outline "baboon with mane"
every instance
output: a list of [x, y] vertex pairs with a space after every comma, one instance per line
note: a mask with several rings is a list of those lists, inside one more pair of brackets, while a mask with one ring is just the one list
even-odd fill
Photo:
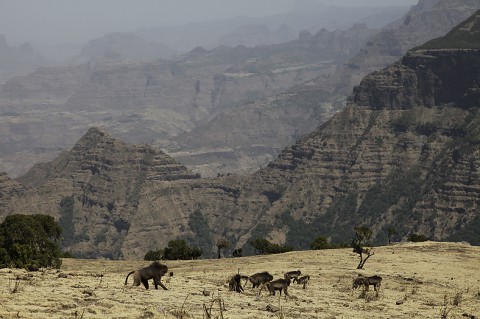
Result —
[[160, 285], [164, 290], [168, 290], [161, 282], [161, 277], [166, 274], [168, 270], [167, 266], [155, 261], [150, 265], [144, 268], [129, 272], [125, 280], [125, 285], [127, 285], [128, 278], [132, 273], [134, 279], [133, 286], [139, 286], [141, 282], [148, 290], [149, 286], [148, 280], [153, 279], [155, 288], [156, 290]]
[[247, 278], [249, 279], [249, 280], [253, 285], [252, 289], [253, 288], [259, 287], [261, 284], [266, 283], [272, 280], [273, 280], [273, 276], [269, 274], [269, 273], [265, 271], [266, 272], [257, 273]]
[[241, 279], [247, 279], [250, 277], [238, 274], [237, 274], [233, 276], [232, 276], [229, 281], [229, 291], [235, 291], [239, 293], [243, 292], [244, 290], [241, 284]]
[[288, 286], [289, 286], [291, 282], [290, 279], [286, 278], [288, 279], [276, 279], [278, 280], [268, 282], [266, 285], [270, 293], [270, 295], [273, 295], [274, 296], [276, 291], [279, 290], [281, 296], [283, 290], [286, 296], [289, 296], [288, 291]]
[[374, 286], [374, 290], [378, 292], [380, 288], [382, 280], [382, 277], [381, 277], [377, 275], [366, 277], [362, 275], [358, 275], [358, 277], [354, 279], [352, 287], [355, 289], [359, 287], [359, 286], [363, 286], [366, 292], [367, 291], [369, 290], [369, 286], [372, 285]]

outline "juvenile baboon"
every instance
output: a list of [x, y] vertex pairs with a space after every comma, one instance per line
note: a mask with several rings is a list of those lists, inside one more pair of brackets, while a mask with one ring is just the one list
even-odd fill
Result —
[[306, 289], [306, 285], [307, 285], [310, 279], [310, 276], [306, 275], [307, 276], [303, 276], [297, 279], [297, 284], [303, 284], [303, 289]]
[[291, 271], [284, 274], [284, 278], [286, 279], [290, 279], [291, 281], [295, 283], [298, 279], [298, 278], [301, 274], [301, 271], [299, 270], [295, 271]]
[[149, 289], [149, 285], [148, 280], [153, 278], [155, 289], [158, 289], [159, 284], [164, 290], [168, 290], [161, 282], [161, 277], [167, 273], [168, 269], [166, 265], [161, 264], [158, 262], [153, 262], [152, 264], [144, 268], [129, 272], [125, 280], [125, 285], [127, 285], [128, 278], [132, 273], [134, 280], [133, 285], [138, 286], [142, 283], [146, 289]]
[[380, 288], [382, 280], [382, 277], [376, 275], [368, 277], [365, 277], [361, 275], [358, 275], [358, 277], [354, 279], [352, 286], [354, 290], [360, 286], [364, 286], [365, 291], [369, 291], [369, 286], [372, 285], [374, 286], [374, 290], [378, 292]]
[[247, 279], [250, 277], [244, 275], [236, 274], [229, 280], [229, 291], [235, 291], [239, 293], [243, 292], [244, 290], [241, 284], [241, 279]]
[[275, 295], [275, 291], [278, 290], [280, 291], [280, 296], [282, 293], [282, 289], [287, 297], [288, 295], [289, 297], [288, 291], [287, 289], [290, 284], [290, 279], [286, 278], [288, 279], [276, 279], [278, 280], [268, 282], [266, 285], [270, 293], [270, 295]]
[[260, 272], [262, 273], [257, 273], [247, 278], [249, 279], [249, 280], [253, 285], [252, 289], [253, 288], [259, 287], [262, 283], [266, 283], [272, 280], [273, 280], [273, 276], [271, 275], [267, 272]]

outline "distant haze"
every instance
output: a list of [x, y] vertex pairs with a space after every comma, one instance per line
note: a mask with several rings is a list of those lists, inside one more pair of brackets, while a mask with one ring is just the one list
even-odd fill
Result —
[[322, 3], [326, 5], [349, 6], [374, 6], [411, 5], [416, 4], [417, 0], [240, 0], [102, 0], [0, 0], [0, 34], [4, 34], [9, 42], [15, 44], [28, 41], [33, 43], [56, 44], [73, 42], [78, 43], [83, 43], [110, 32], [125, 32], [147, 27], [180, 25], [192, 22], [200, 22], [225, 19], [241, 15], [257, 17], [279, 14], [293, 10], [296, 3], [313, 2]]

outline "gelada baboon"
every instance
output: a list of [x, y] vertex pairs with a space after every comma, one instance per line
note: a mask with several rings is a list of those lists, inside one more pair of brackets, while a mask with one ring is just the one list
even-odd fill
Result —
[[262, 273], [257, 273], [253, 275], [248, 278], [253, 285], [252, 289], [253, 288], [259, 287], [262, 283], [266, 283], [272, 280], [273, 280], [273, 276], [271, 275], [267, 272], [260, 272]]
[[359, 287], [359, 286], [363, 286], [366, 292], [367, 291], [369, 290], [369, 286], [372, 285], [374, 286], [374, 290], [378, 292], [378, 289], [380, 289], [382, 279], [383, 278], [377, 275], [376, 275], [368, 277], [365, 277], [361, 275], [358, 275], [358, 277], [354, 279], [352, 287], [355, 289]]
[[268, 282], [266, 285], [270, 293], [270, 295], [275, 295], [275, 291], [278, 290], [280, 291], [280, 296], [282, 293], [282, 289], [287, 297], [288, 295], [289, 297], [288, 290], [288, 285], [289, 287], [291, 281], [287, 278], [288, 279], [276, 279], [278, 280]]
[[241, 284], [241, 279], [247, 279], [250, 277], [244, 275], [236, 274], [229, 280], [229, 291], [235, 291], [239, 293], [243, 292], [244, 290]]
[[310, 276], [306, 275], [307, 276], [303, 276], [299, 278], [297, 278], [297, 284], [303, 284], [303, 289], [306, 289], [306, 285], [307, 285], [310, 279]]
[[295, 283], [298, 278], [301, 274], [301, 271], [299, 270], [295, 271], [291, 271], [284, 274], [284, 278], [286, 279], [290, 279], [291, 281]]
[[166, 265], [161, 264], [158, 262], [153, 262], [152, 264], [144, 268], [129, 272], [125, 280], [125, 285], [127, 285], [128, 278], [132, 273], [134, 279], [133, 286], [139, 286], [141, 282], [148, 290], [149, 286], [148, 280], [153, 278], [155, 289], [158, 289], [159, 284], [164, 290], [168, 290], [161, 282], [161, 277], [167, 273], [168, 269]]

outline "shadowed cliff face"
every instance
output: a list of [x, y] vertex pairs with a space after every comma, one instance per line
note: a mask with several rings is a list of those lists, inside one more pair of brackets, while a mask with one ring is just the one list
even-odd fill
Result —
[[[268, 162], [274, 159], [284, 147], [292, 144], [302, 135], [307, 134], [329, 119], [335, 112], [340, 110], [345, 106], [347, 96], [351, 94], [353, 87], [359, 84], [363, 77], [376, 70], [380, 70], [397, 61], [409, 50], [435, 37], [443, 36], [447, 32], [480, 8], [480, 3], [475, 0], [434, 0], [432, 1], [421, 1], [415, 6], [400, 20], [386, 27], [379, 33], [370, 37], [357, 53], [348, 59], [328, 76], [321, 75], [284, 93], [224, 111], [206, 123], [201, 124], [190, 132], [174, 138], [174, 145], [179, 147], [169, 149], [174, 156], [194, 169], [200, 169], [213, 175], [217, 172], [253, 173], [257, 168], [266, 166]], [[321, 31], [316, 37], [329, 44], [329, 34], [322, 35]], [[314, 37], [305, 32], [304, 38]]]
[[410, 52], [398, 63], [382, 71], [376, 72], [364, 78], [360, 84], [355, 88], [353, 100], [357, 105], [375, 109], [387, 108], [392, 109], [406, 109], [421, 106], [429, 107], [448, 104], [454, 104], [460, 107], [474, 107], [479, 105], [479, 92], [478, 87], [480, 79], [480, 50], [474, 49], [457, 50], [453, 49], [443, 49], [441, 50], [419, 50]]
[[480, 80], [480, 9], [443, 37], [434, 39], [408, 52], [401, 61], [381, 71], [374, 72], [363, 79], [360, 84], [355, 88], [353, 101], [358, 105], [376, 109], [386, 108], [393, 109], [406, 109], [421, 106], [429, 107], [450, 104], [462, 107], [478, 107], [480, 100], [479, 90]]

